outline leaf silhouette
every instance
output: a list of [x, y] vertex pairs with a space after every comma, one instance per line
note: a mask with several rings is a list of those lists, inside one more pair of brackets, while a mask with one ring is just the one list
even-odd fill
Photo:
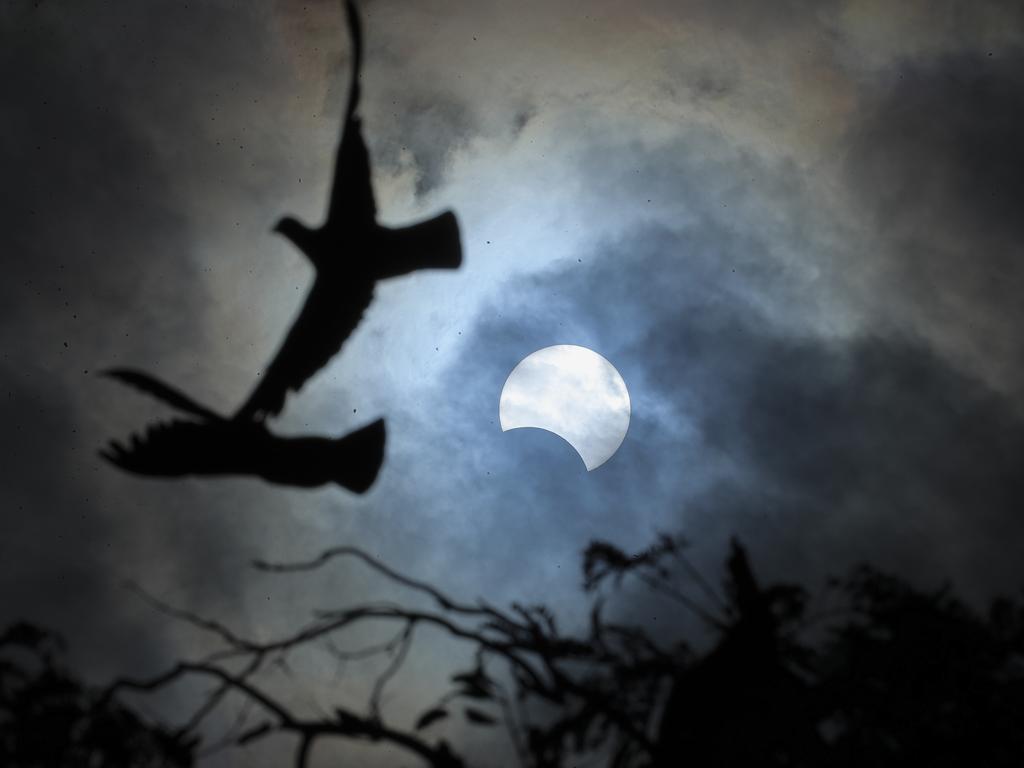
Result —
[[475, 670], [468, 673], [460, 673], [452, 676], [452, 681], [461, 684], [458, 694], [465, 697], [482, 700], [490, 700], [492, 695], [490, 690], [493, 684], [486, 674], [479, 670]]
[[420, 716], [415, 725], [417, 731], [428, 727], [434, 723], [448, 717], [449, 713], [443, 708], [437, 707], [426, 711]]
[[471, 707], [465, 707], [465, 715], [468, 721], [474, 724], [489, 726], [494, 725], [496, 722], [495, 718], [488, 714], [478, 709]]

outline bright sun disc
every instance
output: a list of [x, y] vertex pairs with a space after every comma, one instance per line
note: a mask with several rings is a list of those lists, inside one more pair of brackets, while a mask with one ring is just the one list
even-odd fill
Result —
[[587, 348], [574, 345], [556, 345], [539, 350], [524, 358], [508, 376], [500, 396], [499, 413], [502, 431], [527, 427], [543, 429], [558, 435], [571, 445], [581, 457], [588, 471], [595, 469], [611, 458], [624, 440], [630, 421], [630, 400], [624, 381], [613, 365], [602, 356]]

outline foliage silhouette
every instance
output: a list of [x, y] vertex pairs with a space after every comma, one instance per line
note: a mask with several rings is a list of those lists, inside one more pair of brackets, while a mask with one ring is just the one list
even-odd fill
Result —
[[[197, 733], [203, 718], [230, 694], [241, 695], [264, 714], [257, 724], [241, 722], [225, 741], [246, 743], [282, 732], [298, 737], [295, 765], [307, 766], [314, 741], [330, 737], [393, 744], [436, 768], [469, 765], [440, 733], [452, 725], [485, 728], [503, 725], [520, 764], [544, 768], [594, 763], [614, 767], [687, 765], [702, 766], [1017, 766], [1024, 755], [1024, 735], [1019, 727], [1024, 708], [1024, 602], [1001, 599], [983, 617], [944, 589], [928, 593], [865, 565], [830, 583], [821, 596], [833, 604], [827, 611], [812, 612], [809, 592], [793, 584], [759, 585], [742, 545], [733, 542], [721, 591], [702, 578], [686, 557], [684, 540], [666, 536], [644, 551], [630, 555], [603, 541], [590, 544], [583, 557], [584, 588], [593, 604], [586, 631], [565, 633], [553, 611], [541, 605], [500, 609], [485, 601], [461, 602], [428, 584], [399, 573], [359, 549], [339, 546], [308, 562], [285, 564], [255, 563], [257, 570], [279, 574], [309, 572], [340, 559], [357, 560], [430, 605], [367, 604], [318, 612], [310, 622], [274, 640], [247, 639], [226, 626], [148, 598], [157, 608], [216, 636], [223, 648], [196, 662], [182, 662], [151, 680], [116, 680], [107, 694], [157, 691], [187, 676], [212, 678], [218, 687], [198, 704], [187, 733]], [[322, 647], [341, 660], [387, 660], [363, 712], [335, 706], [331, 717], [304, 718], [259, 685], [260, 673], [293, 654]], [[384, 692], [412, 649], [416, 629], [430, 626], [473, 648], [474, 665], [451, 676], [451, 687], [408, 725], [389, 724], [382, 710]], [[623, 597], [664, 600], [704, 621], [710, 638], [700, 647], [683, 636], [661, 637], [647, 627], [609, 620], [607, 601]], [[333, 639], [370, 622], [396, 625], [395, 634], [386, 642], [342, 653]]]
[[26, 623], [11, 625], [0, 634], [0, 763], [8, 768], [94, 768], [98, 766], [117, 766], [125, 768], [184, 768], [193, 764], [195, 737], [145, 722], [137, 713], [85, 686], [73, 677], [58, 661], [64, 645], [58, 636]]

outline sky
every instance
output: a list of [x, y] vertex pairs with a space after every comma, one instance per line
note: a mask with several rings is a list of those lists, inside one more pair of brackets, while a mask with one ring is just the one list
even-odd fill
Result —
[[[349, 48], [335, 0], [74, 0], [13, 0], [0, 6], [0, 58], [4, 79], [0, 198], [6, 279], [0, 282], [0, 403], [4, 424], [0, 545], [0, 619], [30, 618], [66, 633], [76, 661], [92, 678], [158, 669], [204, 643], [123, 588], [128, 579], [169, 601], [258, 634], [294, 623], [297, 610], [369, 599], [382, 586], [355, 568], [339, 568], [317, 585], [270, 583], [246, 570], [249, 559], [303, 559], [332, 544], [351, 543], [465, 598], [536, 601], [578, 611], [580, 550], [594, 537], [639, 549], [660, 530], [685, 533], [698, 563], [715, 574], [731, 534], [742, 538], [764, 576], [815, 581], [865, 559], [925, 585], [948, 580], [973, 600], [1020, 589], [1024, 449], [1024, 174], [1024, 7], [1015, 2], [833, 0], [762, 3], [727, 0], [366, 1], [362, 112], [382, 220], [395, 225], [451, 208], [461, 223], [465, 265], [456, 272], [425, 272], [386, 283], [341, 355], [288, 403], [279, 431], [339, 435], [384, 416], [388, 426], [387, 461], [369, 494], [281, 489], [250, 479], [160, 481], [130, 477], [101, 462], [95, 450], [166, 412], [96, 373], [119, 364], [146, 369], [225, 413], [242, 401], [299, 306], [311, 276], [302, 256], [269, 229], [286, 212], [317, 223], [323, 212], [348, 74]], [[629, 389], [631, 425], [619, 452], [592, 473], [559, 437], [537, 430], [500, 431], [498, 401], [507, 374], [532, 351], [560, 343], [586, 346], [608, 359]], [[436, 683], [422, 667], [409, 691]]]

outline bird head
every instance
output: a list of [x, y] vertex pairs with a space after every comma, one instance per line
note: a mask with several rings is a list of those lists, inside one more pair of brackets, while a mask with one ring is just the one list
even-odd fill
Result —
[[285, 216], [280, 219], [273, 228], [273, 231], [285, 237], [303, 252], [309, 254], [313, 253], [312, 242], [312, 238], [314, 231], [298, 220], [290, 216]]

